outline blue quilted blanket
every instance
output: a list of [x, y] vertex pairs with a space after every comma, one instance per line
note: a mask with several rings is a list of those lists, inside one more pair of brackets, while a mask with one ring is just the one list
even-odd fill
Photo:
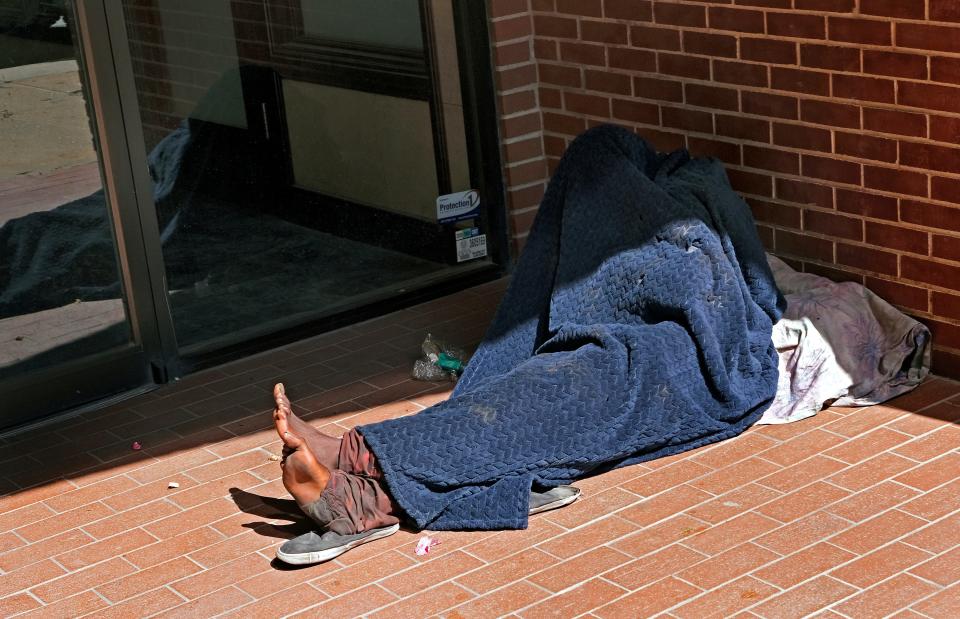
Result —
[[777, 387], [777, 357], [770, 331], [785, 305], [768, 267], [748, 206], [731, 190], [720, 162], [691, 158], [684, 151], [659, 155], [645, 141], [621, 128], [605, 126], [590, 130], [570, 145], [547, 191], [510, 286], [484, 339], [449, 400], [414, 415], [359, 428], [382, 466], [390, 493], [419, 528], [438, 529], [526, 528], [530, 487], [557, 485], [625, 465], [666, 456], [737, 435], [754, 423], [772, 400]]

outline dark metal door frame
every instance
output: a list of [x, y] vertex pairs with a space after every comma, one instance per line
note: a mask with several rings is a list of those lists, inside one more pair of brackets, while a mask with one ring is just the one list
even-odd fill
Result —
[[107, 38], [105, 0], [75, 0], [72, 18], [76, 20], [80, 70], [84, 73], [87, 99], [93, 122], [109, 217], [112, 224], [118, 258], [119, 275], [126, 300], [126, 313], [131, 329], [131, 343], [40, 370], [31, 371], [0, 383], [0, 429], [35, 421], [45, 416], [123, 392], [155, 384], [155, 369], [164, 367], [168, 361], [159, 354], [161, 337], [153, 294], [141, 284], [152, 279], [141, 234], [142, 222], [137, 207], [136, 190], [131, 181], [134, 176], [124, 123], [115, 122], [120, 116], [120, 99], [116, 84], [113, 51]]

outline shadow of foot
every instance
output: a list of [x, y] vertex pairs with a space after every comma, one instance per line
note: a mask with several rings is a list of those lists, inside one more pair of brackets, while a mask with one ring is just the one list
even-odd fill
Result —
[[243, 512], [268, 518], [284, 518], [294, 520], [302, 520], [304, 515], [294, 500], [262, 496], [254, 494], [238, 488], [234, 487], [229, 489], [231, 497], [238, 508]]
[[229, 492], [232, 499], [239, 509], [245, 513], [271, 519], [284, 519], [293, 521], [288, 524], [277, 524], [261, 521], [242, 524], [244, 528], [252, 529], [260, 535], [282, 539], [290, 539], [307, 532], [313, 528], [313, 524], [302, 512], [293, 500], [262, 496], [251, 493], [238, 488], [230, 488]]
[[240, 526], [250, 529], [263, 536], [286, 540], [293, 538], [308, 532], [314, 528], [313, 524], [307, 520], [302, 520], [288, 524], [280, 525], [267, 522], [255, 522], [245, 523]]

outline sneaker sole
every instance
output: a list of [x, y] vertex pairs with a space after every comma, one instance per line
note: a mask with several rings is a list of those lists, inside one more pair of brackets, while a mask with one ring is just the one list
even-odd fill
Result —
[[533, 509], [529, 510], [528, 515], [533, 515], [560, 508], [575, 502], [579, 497], [581, 493], [578, 488], [576, 494], [558, 500], [538, 507]]
[[304, 565], [325, 562], [330, 560], [360, 545], [390, 536], [398, 531], [400, 527], [398, 523], [359, 540], [355, 540], [343, 545], [315, 552], [287, 554], [278, 549], [276, 554], [277, 558], [286, 563], [293, 565]]

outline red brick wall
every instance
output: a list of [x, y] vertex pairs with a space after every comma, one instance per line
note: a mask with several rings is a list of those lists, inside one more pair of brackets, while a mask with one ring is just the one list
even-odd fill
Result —
[[858, 281], [925, 322], [934, 330], [936, 371], [960, 377], [960, 121], [960, 0], [489, 0], [502, 118], [503, 151], [514, 239], [519, 249], [534, 216], [547, 174], [574, 135], [599, 122], [613, 122], [631, 127], [663, 150], [685, 146], [696, 155], [713, 155], [726, 162], [732, 184], [751, 204], [766, 246], [798, 267], [837, 279]]
[[539, 99], [537, 65], [533, 49], [534, 41], [529, 0], [489, 0], [491, 44], [495, 68], [495, 85], [498, 96], [505, 184], [507, 188], [507, 201], [514, 252], [519, 251], [544, 192], [548, 173], [544, 147], [542, 116]]

